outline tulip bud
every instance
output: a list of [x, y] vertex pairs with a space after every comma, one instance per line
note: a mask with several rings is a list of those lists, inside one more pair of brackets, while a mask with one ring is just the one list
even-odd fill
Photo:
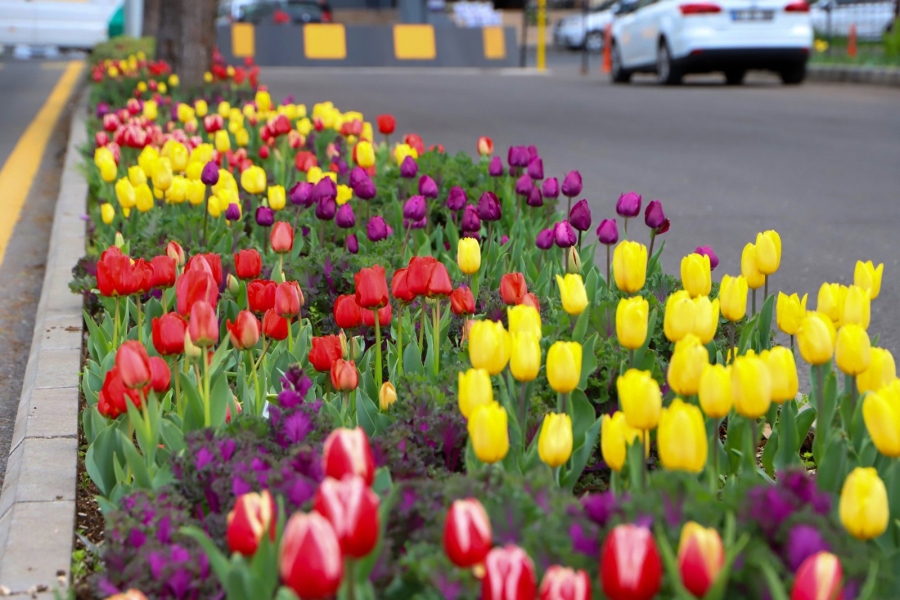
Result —
[[530, 382], [536, 378], [540, 370], [541, 360], [540, 338], [528, 333], [511, 333], [510, 371], [516, 380], [522, 382]]
[[760, 358], [766, 365], [771, 383], [772, 401], [779, 404], [795, 398], [798, 392], [798, 377], [793, 352], [787, 348], [777, 345], [770, 350], [765, 350], [760, 353]]
[[688, 334], [676, 343], [668, 369], [667, 378], [670, 387], [677, 393], [685, 397], [697, 394], [699, 387], [700, 379], [704, 369], [709, 363], [708, 351], [693, 334]]
[[581, 275], [569, 273], [564, 277], [557, 275], [556, 280], [559, 287], [563, 308], [568, 314], [575, 316], [580, 315], [589, 304], [586, 290]]
[[582, 178], [579, 171], [572, 171], [567, 173], [561, 187], [562, 193], [566, 196], [570, 198], [574, 197], [580, 194], [582, 190]]
[[764, 275], [770, 275], [775, 273], [778, 269], [780, 265], [781, 255], [781, 240], [779, 234], [773, 230], [769, 230], [762, 233], [758, 233], [755, 246], [756, 250], [756, 260], [759, 271]]
[[569, 223], [577, 230], [583, 232], [590, 229], [592, 219], [591, 212], [586, 199], [583, 199], [576, 203], [572, 208], [569, 214], [568, 219]]
[[664, 332], [667, 338], [673, 342], [677, 342], [693, 331], [695, 327], [695, 316], [694, 312], [695, 306], [690, 297], [689, 293], [684, 290], [679, 290], [670, 295], [666, 302], [664, 321]]
[[717, 267], [719, 263], [719, 259], [710, 246], [699, 246], [695, 249], [695, 253], [703, 256], [707, 256], [710, 261], [710, 267], [712, 271]]
[[579, 253], [574, 245], [567, 250], [566, 270], [568, 274], [576, 274], [580, 275], [582, 271], [582, 265]]
[[856, 381], [858, 392], [862, 395], [869, 391], [876, 391], [892, 382], [897, 378], [895, 362], [893, 357], [889, 350], [876, 347], [872, 347], [870, 351], [870, 363], [868, 368], [856, 376]]
[[551, 198], [557, 198], [559, 194], [559, 184], [557, 178], [552, 177], [545, 180], [542, 185], [541, 192], [544, 197]]
[[116, 232], [115, 236], [114, 237], [114, 246], [121, 249], [121, 248], [125, 246], [125, 241], [123, 236], [120, 232]]
[[390, 382], [384, 382], [379, 392], [379, 407], [381, 411], [385, 412], [397, 401], [397, 394], [395, 386]]
[[800, 352], [805, 361], [813, 365], [818, 365], [830, 362], [834, 353], [836, 334], [831, 320], [828, 316], [818, 312], [809, 312], [803, 319], [797, 333]]
[[[625, 464], [628, 446], [633, 443], [640, 443], [644, 433], [639, 429], [633, 428], [628, 425], [624, 413], [617, 410], [612, 416], [604, 415], [601, 422], [601, 451], [604, 462], [614, 471], [619, 472]], [[649, 450], [649, 437], [647, 437], [645, 452]]]
[[288, 223], [283, 221], [275, 222], [270, 233], [270, 242], [273, 251], [277, 253], [290, 253], [293, 247], [294, 233], [292, 226]]
[[731, 372], [729, 367], [720, 364], [714, 365], [707, 364], [704, 368], [700, 378], [698, 390], [700, 405], [707, 416], [714, 419], [720, 419], [728, 415], [732, 406]]
[[749, 355], [735, 357], [731, 368], [732, 399], [737, 413], [753, 420], [767, 413], [772, 399], [771, 381], [768, 368], [760, 357]]
[[646, 431], [656, 428], [659, 418], [662, 402], [662, 398], [659, 386], [648, 371], [642, 371], [635, 369], [630, 369], [617, 378], [617, 390], [621, 409], [630, 427]]
[[170, 258], [174, 259], [176, 263], [176, 266], [180, 267], [185, 264], [185, 254], [180, 244], [174, 241], [169, 241], [166, 247], [166, 255]]
[[757, 258], [757, 250], [754, 244], [748, 242], [742, 251], [741, 264], [741, 269], [742, 275], [746, 280], [748, 287], [755, 290], [763, 286], [765, 282], [765, 276], [759, 270]]
[[368, 437], [363, 429], [358, 427], [353, 429], [339, 428], [332, 431], [327, 437], [323, 446], [323, 468], [325, 476], [340, 480], [346, 475], [351, 474], [360, 475], [370, 487], [374, 479], [374, 464], [370, 448]]
[[835, 360], [841, 371], [848, 375], [855, 376], [867, 370], [870, 365], [871, 359], [870, 341], [867, 333], [860, 325], [850, 324], [845, 324], [837, 333], [835, 348]]
[[556, 341], [550, 348], [547, 355], [546, 366], [548, 382], [557, 393], [569, 393], [576, 389], [580, 381], [582, 361], [582, 346], [577, 342]]
[[864, 330], [868, 328], [870, 320], [870, 300], [868, 291], [856, 285], [853, 285], [848, 288], [843, 307], [841, 322], [843, 324], [855, 324], [861, 326]]
[[303, 305], [303, 297], [299, 285], [296, 281], [285, 281], [277, 285], [275, 293], [275, 313], [283, 317], [288, 318], [299, 314], [301, 306]]
[[553, 228], [554, 240], [557, 246], [564, 249], [574, 246], [577, 242], [577, 238], [574, 229], [568, 221], [564, 220], [564, 221], [557, 222]]
[[606, 245], [612, 245], [617, 243], [619, 238], [617, 228], [617, 224], [615, 219], [604, 219], [600, 224], [596, 232], [600, 243]]
[[238, 314], [233, 325], [230, 320], [226, 322], [226, 326], [232, 345], [239, 350], [244, 350], [254, 347], [259, 341], [261, 329], [261, 325], [259, 321], [253, 313], [247, 310], [242, 310]]
[[378, 541], [380, 528], [379, 517], [379, 498], [358, 475], [349, 475], [340, 480], [328, 477], [319, 486], [314, 502], [314, 510], [326, 518], [333, 527], [344, 558], [362, 558], [368, 555], [375, 547]]
[[883, 386], [877, 391], [870, 391], [866, 396], [863, 402], [863, 419], [869, 434], [875, 446], [881, 454], [893, 458], [900, 456], [900, 380], [895, 379], [891, 382]]
[[843, 575], [841, 565], [837, 557], [828, 552], [821, 551], [805, 559], [797, 569], [791, 594], [791, 600], [816, 600], [821, 599], [838, 600], [843, 598]]
[[714, 338], [719, 322], [719, 310], [720, 304], [718, 298], [711, 302], [707, 296], [699, 296], [693, 299], [694, 311], [694, 326], [692, 333], [697, 336], [704, 345], [709, 344]]
[[271, 495], [266, 489], [259, 493], [247, 493], [238, 497], [233, 508], [227, 516], [226, 540], [230, 551], [239, 553], [247, 557], [251, 557], [255, 554], [261, 540], [268, 530], [270, 534], [270, 539], [275, 540], [275, 523], [277, 516], [277, 508]]
[[570, 568], [566, 568], [556, 565], [552, 565], [546, 571], [539, 590], [539, 600], [591, 600], [591, 583], [587, 573], [583, 570], [576, 571]]
[[213, 345], [219, 340], [219, 327], [215, 310], [211, 304], [204, 300], [199, 300], [193, 304], [190, 310], [189, 329], [190, 336], [193, 343], [202, 347]]
[[464, 238], [459, 240], [457, 252], [457, 262], [460, 269], [464, 274], [469, 275], [475, 274], [479, 271], [481, 264], [481, 253], [480, 246], [477, 240], [470, 238]]
[[478, 216], [481, 220], [491, 222], [500, 220], [502, 213], [502, 207], [498, 198], [495, 193], [487, 191], [483, 193], [479, 199], [476, 209]]
[[869, 291], [871, 300], [876, 299], [880, 292], [883, 270], [883, 264], [879, 264], [877, 268], [874, 266], [872, 261], [863, 262], [857, 261], [854, 272], [854, 285], [860, 287]]
[[482, 581], [481, 600], [533, 600], [537, 588], [534, 566], [532, 561], [524, 550], [514, 545], [495, 548], [489, 552], [485, 560], [485, 575]]
[[624, 240], [617, 245], [613, 254], [613, 267], [616, 286], [622, 291], [628, 294], [632, 294], [641, 290], [645, 284], [646, 276], [646, 270], [648, 258], [646, 246], [629, 240]]
[[450, 294], [451, 309], [454, 315], [460, 316], [469, 314], [470, 315], [475, 313], [475, 303], [474, 298], [470, 289], [466, 287], [459, 287]]
[[501, 278], [500, 289], [501, 297], [506, 305], [516, 305], [521, 303], [522, 299], [527, 292], [527, 287], [523, 273], [514, 272], [504, 274]]
[[688, 521], [682, 529], [678, 552], [678, 564], [682, 582], [687, 590], [697, 598], [703, 598], [718, 576], [723, 566], [725, 558], [723, 544], [721, 538], [716, 530], [712, 528], [704, 528], [694, 521]]
[[443, 545], [445, 553], [453, 564], [461, 568], [469, 568], [482, 563], [490, 550], [492, 545], [492, 534], [490, 521], [484, 508], [478, 500], [473, 498], [454, 501], [448, 511], [445, 523], [443, 537]]
[[229, 273], [226, 279], [226, 286], [230, 293], [235, 296], [239, 295], [240, 289], [240, 284], [237, 278], [233, 275]]
[[635, 350], [643, 346], [647, 336], [649, 304], [643, 297], [635, 296], [633, 297], [620, 299], [616, 312], [616, 332], [620, 345], [625, 348]]
[[792, 336], [797, 334], [802, 320], [806, 313], [806, 304], [808, 295], [804, 295], [801, 301], [797, 294], [788, 296], [780, 291], [776, 303], [776, 321], [779, 328], [786, 334]]
[[848, 291], [848, 287], [835, 283], [823, 283], [819, 291], [817, 299], [817, 311], [829, 317], [836, 328], [841, 327], [844, 310], [844, 306]]
[[484, 369], [491, 375], [497, 375], [505, 368], [509, 360], [511, 349], [511, 339], [508, 333], [503, 327], [502, 323], [490, 321], [478, 321], [473, 324], [469, 336], [469, 356], [472, 366], [477, 369]]
[[151, 379], [151, 373], [148, 354], [143, 344], [137, 341], [126, 341], [118, 348], [115, 358], [115, 364], [118, 368], [121, 379], [125, 386], [129, 388], [140, 388], [148, 384]]
[[605, 597], [611, 600], [651, 600], [659, 591], [662, 580], [662, 565], [653, 536], [648, 528], [631, 524], [615, 526], [607, 537], [602, 546], [600, 559], [601, 585]]
[[197, 358], [201, 356], [201, 349], [195, 346], [192, 342], [189, 329], [186, 327], [185, 329], [183, 347], [184, 349], [184, 353], [187, 358]]
[[689, 254], [682, 259], [681, 264], [681, 270], [682, 284], [691, 297], [706, 296], [710, 293], [711, 285], [711, 266], [709, 257], [698, 254]]
[[473, 449], [478, 459], [483, 462], [491, 464], [504, 459], [509, 449], [509, 436], [507, 424], [507, 414], [505, 409], [496, 402], [477, 406], [472, 412], [468, 421], [468, 431]]
[[493, 403], [493, 389], [489, 374], [485, 369], [473, 369], [458, 374], [458, 400], [460, 411], [464, 417], [468, 419], [476, 408], [482, 405]]
[[842, 488], [839, 505], [839, 513], [842, 524], [849, 534], [859, 540], [873, 539], [882, 535], [887, 529], [890, 517], [886, 487], [874, 467], [856, 467], [847, 477]]
[[340, 392], [347, 392], [355, 390], [358, 386], [358, 379], [359, 375], [355, 363], [351, 360], [336, 359], [332, 364], [330, 374], [331, 384], [335, 391]]
[[295, 513], [286, 524], [282, 540], [279, 558], [279, 571], [282, 581], [301, 598], [318, 599], [329, 598], [338, 592], [343, 576], [343, 560], [341, 548], [334, 528], [324, 516], [315, 511], [310, 513]]
[[627, 219], [635, 217], [640, 213], [642, 198], [640, 195], [632, 191], [621, 195], [617, 201], [616, 206], [616, 211], [618, 215]]
[[722, 280], [719, 292], [720, 309], [723, 317], [732, 322], [740, 321], [746, 314], [746, 309], [748, 290], [748, 285], [746, 280], [743, 275], [732, 277], [729, 275], [725, 275]]
[[544, 418], [538, 444], [538, 449], [540, 460], [552, 468], [558, 467], [566, 463], [571, 455], [573, 444], [572, 422], [570, 416], [564, 413], [558, 414], [550, 412]]
[[703, 470], [706, 464], [708, 449], [706, 431], [702, 413], [698, 407], [684, 402], [680, 398], [676, 398], [669, 407], [661, 411], [657, 433], [657, 444], [661, 463], [665, 469], [699, 473]]

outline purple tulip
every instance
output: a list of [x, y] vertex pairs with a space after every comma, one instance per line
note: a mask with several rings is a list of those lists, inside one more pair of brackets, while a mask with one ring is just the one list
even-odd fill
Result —
[[543, 250], [547, 250], [553, 247], [554, 241], [554, 233], [553, 228], [546, 228], [540, 232], [537, 236], [536, 241], [536, 245], [539, 249]]
[[376, 197], [377, 191], [374, 182], [367, 175], [365, 179], [361, 180], [354, 189], [354, 191], [357, 197], [363, 200], [370, 200]]
[[206, 185], [216, 185], [219, 179], [219, 172], [218, 165], [213, 161], [209, 161], [202, 170], [200, 180]]
[[465, 205], [467, 201], [467, 196], [465, 190], [459, 186], [454, 186], [449, 192], [446, 205], [449, 209], [455, 211], [461, 210]]
[[616, 211], [618, 215], [627, 218], [632, 218], [637, 216], [640, 213], [642, 198], [638, 193], [631, 191], [620, 196], [616, 204]]
[[526, 167], [530, 159], [527, 148], [524, 146], [513, 146], [509, 148], [508, 155], [508, 163], [510, 167]]
[[502, 161], [499, 156], [494, 156], [489, 163], [488, 172], [491, 177], [499, 177], [504, 175], [504, 169]]
[[96, 107], [96, 116], [101, 119], [110, 112], [110, 105], [104, 102], [99, 102]]
[[718, 258], [710, 246], [700, 246], [696, 248], [695, 253], [705, 256], [709, 256], [711, 270], [713, 270], [718, 266], [719, 262]]
[[497, 221], [501, 219], [502, 213], [502, 209], [498, 197], [493, 192], [487, 191], [482, 194], [477, 205], [477, 212], [480, 219], [486, 221]]
[[528, 174], [523, 174], [517, 181], [515, 185], [515, 193], [519, 195], [526, 196], [530, 194], [531, 189], [535, 187], [533, 182], [531, 178]]
[[553, 177], [544, 180], [542, 187], [542, 193], [544, 197], [549, 198], [557, 198], [559, 194], [559, 184], [557, 178]]
[[582, 505], [588, 518], [593, 522], [601, 527], [605, 527], [609, 520], [620, 511], [619, 501], [614, 492], [605, 492], [603, 493], [587, 495], [582, 498]]
[[427, 224], [427, 218], [423, 218], [418, 220], [404, 218], [403, 225], [404, 229], [424, 229]]
[[586, 199], [582, 199], [573, 206], [570, 212], [568, 220], [574, 228], [582, 232], [590, 229], [592, 220], [591, 212]]
[[528, 165], [527, 172], [530, 177], [535, 180], [541, 180], [544, 176], [543, 163], [541, 158], [536, 156], [530, 161]]
[[225, 214], [226, 220], [231, 221], [238, 221], [241, 217], [241, 210], [238, 204], [234, 203], [230, 203], [226, 209]]
[[617, 243], [619, 238], [617, 227], [617, 223], [615, 219], [603, 219], [597, 229], [597, 233], [600, 243], [606, 245], [612, 245]]
[[318, 202], [316, 206], [315, 214], [318, 219], [327, 221], [328, 220], [332, 220], [335, 216], [337, 210], [337, 206], [334, 198], [326, 197]]
[[377, 242], [385, 239], [392, 234], [392, 229], [387, 224], [381, 216], [375, 215], [377, 216], [372, 217], [367, 225], [367, 236], [370, 241]]
[[312, 205], [314, 201], [312, 197], [313, 185], [305, 181], [296, 183], [291, 189], [289, 193], [290, 202], [294, 205], [301, 205], [307, 207], [307, 208]]
[[335, 200], [337, 193], [337, 189], [335, 184], [330, 177], [325, 176], [315, 184], [312, 194], [313, 201], [320, 202], [324, 199], [328, 199]]
[[258, 225], [264, 227], [271, 227], [274, 222], [274, 213], [271, 208], [263, 206], [257, 208], [255, 216]]
[[477, 232], [481, 230], [481, 220], [476, 209], [473, 205], [466, 205], [464, 209], [463, 216], [461, 222], [461, 229], [465, 232]]
[[357, 186], [360, 181], [369, 177], [365, 169], [361, 167], [357, 166], [352, 169], [349, 176], [348, 183], [349, 187], [354, 188]]
[[577, 171], [572, 171], [567, 173], [562, 184], [562, 193], [566, 196], [570, 198], [574, 197], [580, 194], [582, 190], [582, 179], [580, 173]]
[[660, 228], [662, 226], [666, 219], [660, 200], [652, 200], [647, 206], [644, 215], [646, 225], [650, 228], [655, 230]]
[[408, 199], [404, 204], [403, 213], [404, 218], [414, 221], [418, 221], [425, 218], [427, 210], [427, 205], [424, 197], [419, 194]]
[[418, 166], [415, 160], [410, 156], [406, 156], [402, 162], [400, 166], [400, 171], [401, 177], [409, 179], [414, 178], [417, 174], [418, 170]]
[[815, 527], [808, 525], [800, 524], [795, 526], [789, 531], [788, 539], [785, 550], [788, 566], [790, 570], [795, 572], [806, 558], [821, 551], [830, 551], [829, 545]]
[[434, 180], [429, 175], [423, 175], [418, 182], [418, 188], [419, 194], [429, 199], [438, 198], [438, 187]]
[[532, 207], [540, 207], [544, 205], [543, 197], [540, 190], [537, 186], [533, 186], [530, 192], [526, 201], [527, 204]]
[[352, 254], [357, 254], [359, 250], [359, 246], [357, 238], [355, 234], [350, 234], [346, 239], [345, 243], [345, 247], [348, 252]]
[[500, 245], [505, 245], [509, 240], [509, 236], [507, 235], [502, 235], [500, 241]]
[[526, 149], [528, 153], [528, 157], [529, 163], [533, 160], [539, 156], [537, 148], [533, 145], [529, 145]]
[[346, 203], [337, 208], [335, 217], [335, 221], [338, 227], [343, 228], [351, 228], [355, 226], [356, 222], [351, 203]]
[[576, 244], [577, 240], [577, 236], [574, 229], [568, 221], [564, 220], [557, 223], [554, 227], [554, 237], [556, 245], [562, 248], [567, 248]]
[[346, 161], [342, 159], [338, 159], [334, 164], [338, 165], [337, 166], [337, 173], [339, 176], [343, 176], [347, 174], [348, 170], [348, 165]]

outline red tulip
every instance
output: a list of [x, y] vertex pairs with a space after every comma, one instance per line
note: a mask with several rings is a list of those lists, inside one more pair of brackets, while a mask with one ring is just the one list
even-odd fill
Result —
[[234, 254], [235, 269], [238, 278], [245, 280], [251, 280], [257, 278], [261, 271], [262, 262], [261, 257], [258, 251], [254, 249], [242, 250]]
[[294, 239], [294, 231], [292, 227], [289, 223], [283, 221], [279, 221], [273, 224], [270, 234], [270, 240], [273, 251], [277, 253], [287, 253], [292, 250]]
[[262, 328], [263, 334], [270, 338], [280, 341], [286, 339], [289, 333], [289, 320], [280, 316], [272, 308], [265, 312], [262, 323]]
[[150, 288], [168, 288], [175, 285], [176, 277], [176, 264], [175, 260], [167, 256], [156, 256], [151, 259], [150, 263], [151, 271]]
[[169, 388], [171, 380], [171, 372], [169, 367], [165, 360], [159, 357], [149, 357], [149, 363], [151, 375], [150, 386], [154, 391], [160, 394], [165, 393]]
[[413, 301], [416, 296], [409, 288], [408, 281], [408, 268], [400, 268], [393, 274], [391, 285], [393, 297], [401, 302], [408, 303]]
[[212, 253], [194, 255], [187, 263], [185, 270], [187, 272], [193, 270], [201, 270], [210, 272], [213, 276], [217, 287], [221, 285], [223, 278], [223, 274], [221, 258], [218, 254]]
[[517, 305], [521, 303], [524, 297], [528, 292], [526, 283], [523, 274], [518, 272], [504, 274], [501, 279], [500, 290], [501, 296], [505, 304], [510, 305]]
[[98, 395], [98, 413], [113, 420], [126, 411], [126, 399], [130, 401], [136, 408], [140, 409], [142, 404], [139, 390], [127, 388], [123, 382], [116, 365], [106, 374], [102, 388]]
[[141, 294], [145, 293], [151, 289], [153, 280], [153, 268], [150, 263], [139, 257], [132, 265], [131, 270], [131, 276], [128, 280], [131, 287], [128, 291], [131, 294]]
[[[378, 317], [380, 327], [385, 327], [389, 325], [392, 317], [392, 309], [390, 304], [378, 310]], [[363, 325], [370, 327], [374, 327], [375, 323], [375, 317], [372, 310], [361, 310], [361, 314]]]
[[662, 575], [662, 565], [654, 539], [648, 528], [630, 524], [616, 526], [607, 537], [601, 549], [600, 565], [602, 590], [609, 600], [651, 600], [660, 590]]
[[523, 298], [521, 304], [533, 307], [536, 311], [540, 312], [540, 305], [538, 299], [534, 293], [527, 293]]
[[247, 310], [242, 310], [238, 314], [234, 322], [227, 321], [226, 326], [232, 345], [239, 350], [243, 350], [254, 347], [259, 341], [261, 330], [261, 325], [258, 319], [253, 313]]
[[275, 540], [275, 527], [277, 519], [277, 508], [273, 498], [266, 489], [259, 493], [247, 493], [238, 497], [234, 506], [227, 516], [226, 540], [230, 550], [249, 557], [254, 555], [263, 537], [268, 529], [271, 541]]
[[218, 285], [210, 271], [194, 270], [185, 272], [176, 280], [176, 309], [182, 315], [188, 315], [196, 302], [203, 301], [209, 303], [214, 309], [218, 299]]
[[340, 329], [351, 329], [359, 326], [362, 322], [360, 307], [356, 304], [355, 295], [340, 295], [335, 301], [333, 310], [335, 321]]
[[341, 584], [343, 573], [343, 559], [338, 539], [332, 526], [327, 519], [317, 512], [295, 513], [287, 522], [282, 539], [279, 560], [279, 569], [282, 581], [304, 600], [316, 600], [328, 598], [336, 594]]
[[250, 310], [260, 313], [265, 312], [275, 307], [275, 295], [277, 284], [273, 281], [259, 279], [251, 281], [248, 285], [248, 297]]
[[122, 254], [119, 248], [112, 246], [102, 253], [97, 265], [97, 275], [98, 289], [102, 295], [108, 297], [133, 295], [143, 286], [142, 273], [137, 272], [129, 257]]
[[705, 528], [692, 521], [685, 524], [682, 530], [678, 553], [679, 569], [684, 586], [697, 598], [702, 598], [715, 581], [723, 566], [724, 560], [724, 551], [721, 538], [716, 530], [711, 528]]
[[139, 341], [125, 341], [116, 352], [115, 363], [118, 368], [123, 384], [129, 388], [140, 388], [148, 384], [151, 379], [149, 357], [145, 348]]
[[587, 573], [583, 570], [576, 570], [555, 565], [550, 567], [546, 571], [539, 590], [539, 600], [591, 600], [591, 584]]
[[349, 361], [339, 358], [333, 362], [330, 371], [330, 377], [332, 385], [335, 391], [354, 391], [358, 386], [358, 381], [359, 375], [354, 361], [350, 360]]
[[209, 346], [215, 344], [219, 338], [219, 326], [216, 315], [215, 309], [208, 302], [202, 301], [198, 301], [191, 307], [189, 322], [189, 331], [191, 340], [195, 345], [204, 346]]
[[442, 297], [446, 297], [450, 295], [453, 290], [451, 281], [446, 267], [442, 263], [438, 262], [432, 266], [430, 277], [428, 281], [426, 294], [429, 298]]
[[432, 256], [414, 256], [410, 261], [406, 277], [406, 281], [409, 291], [416, 296], [426, 295], [427, 294], [432, 273], [432, 269], [438, 262], [436, 258]]
[[374, 479], [374, 464], [367, 435], [363, 429], [358, 427], [354, 429], [340, 428], [333, 430], [326, 439], [323, 448], [323, 462], [325, 476], [341, 480], [346, 475], [353, 474], [362, 477], [367, 485], [371, 486]]
[[474, 314], [475, 310], [475, 304], [473, 295], [470, 289], [466, 287], [460, 287], [453, 291], [450, 295], [451, 311], [458, 316], [469, 314]]
[[373, 267], [361, 269], [354, 277], [356, 288], [356, 303], [363, 309], [371, 309], [380, 308], [386, 306], [389, 301], [384, 268], [379, 265], [374, 265]]
[[396, 125], [395, 119], [392, 115], [387, 114], [383, 115], [378, 115], [376, 119], [379, 131], [384, 135], [391, 135], [395, 131]]
[[477, 146], [477, 150], [479, 155], [484, 156], [488, 156], [492, 154], [494, 149], [494, 145], [492, 140], [490, 137], [482, 136], [478, 138]]
[[166, 247], [166, 255], [176, 261], [176, 265], [180, 267], [185, 264], [185, 254], [183, 249], [179, 243], [175, 241], [169, 241]]
[[510, 545], [495, 548], [488, 553], [485, 562], [485, 575], [482, 581], [482, 600], [534, 600], [536, 591], [536, 578], [533, 562], [524, 550], [514, 545]]
[[299, 314], [303, 301], [303, 297], [298, 282], [294, 281], [285, 281], [277, 285], [275, 293], [275, 312], [281, 316], [288, 318]]
[[470, 498], [454, 501], [447, 514], [443, 536], [443, 544], [444, 550], [451, 562], [461, 568], [469, 568], [482, 563], [492, 547], [492, 534], [490, 521], [483, 506], [477, 499]]
[[425, 148], [424, 143], [422, 139], [419, 135], [414, 133], [411, 133], [404, 136], [404, 143], [410, 146], [416, 150], [419, 156], [423, 155], [425, 152]]
[[797, 570], [791, 595], [791, 600], [843, 600], [843, 577], [842, 568], [839, 560], [835, 555], [822, 551], [806, 558]]
[[349, 475], [340, 480], [329, 477], [325, 479], [319, 487], [314, 503], [314, 510], [321, 514], [333, 525], [344, 557], [362, 558], [368, 555], [375, 547], [378, 541], [380, 528], [379, 517], [379, 498], [359, 475]]
[[159, 354], [165, 356], [184, 353], [184, 337], [187, 326], [185, 319], [176, 313], [170, 312], [164, 314], [160, 317], [152, 319], [151, 325], [152, 329], [152, 338], [154, 347]]

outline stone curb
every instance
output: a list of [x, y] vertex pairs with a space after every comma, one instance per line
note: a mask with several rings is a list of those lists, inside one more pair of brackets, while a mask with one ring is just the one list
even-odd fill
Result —
[[856, 83], [900, 87], [900, 68], [884, 67], [857, 67], [834, 65], [807, 65], [807, 77], [808, 81], [847, 83]]
[[85, 226], [81, 216], [85, 211], [88, 184], [78, 169], [81, 159], [78, 149], [88, 139], [85, 123], [87, 96], [83, 92], [72, 112], [70, 131], [48, 251], [42, 292], [36, 313], [33, 339], [24, 378], [6, 473], [0, 498], [0, 584], [12, 597], [52, 598], [52, 590], [66, 586], [69, 579], [75, 520], [76, 481], [78, 443], [77, 434], [83, 319], [82, 299], [69, 291], [73, 262], [85, 252]]

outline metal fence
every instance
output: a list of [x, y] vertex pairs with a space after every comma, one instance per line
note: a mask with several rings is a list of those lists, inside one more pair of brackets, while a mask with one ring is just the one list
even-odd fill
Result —
[[811, 18], [816, 35], [831, 41], [835, 38], [849, 37], [854, 29], [857, 39], [864, 41], [879, 41], [890, 31], [896, 18], [899, 0], [820, 0], [811, 6]]

